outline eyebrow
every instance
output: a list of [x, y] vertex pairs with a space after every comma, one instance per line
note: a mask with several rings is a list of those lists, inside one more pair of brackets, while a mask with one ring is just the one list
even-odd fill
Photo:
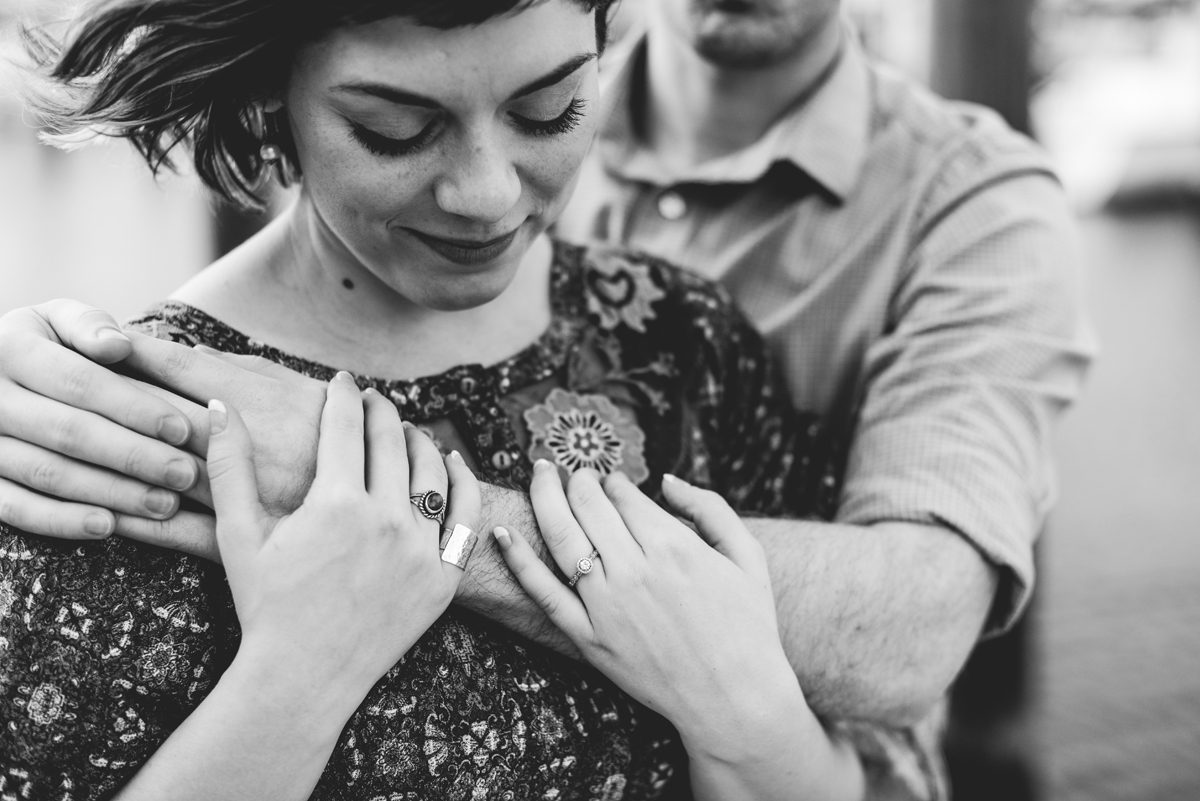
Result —
[[[353, 82], [336, 86], [335, 91], [371, 96], [398, 104], [428, 108], [440, 108], [441, 104], [431, 98], [384, 84], [365, 82]], [[527, 84], [516, 91], [509, 99], [515, 99], [527, 96], [548, 87], [555, 85], [597, 57], [597, 53], [589, 52], [573, 57], [543, 76]]]

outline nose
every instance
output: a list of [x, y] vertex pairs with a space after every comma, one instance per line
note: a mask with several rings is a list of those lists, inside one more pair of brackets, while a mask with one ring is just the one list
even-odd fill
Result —
[[493, 224], [502, 221], [519, 200], [522, 191], [520, 179], [514, 166], [500, 143], [485, 136], [474, 136], [451, 156], [451, 165], [434, 185], [435, 199], [442, 211], [482, 223]]

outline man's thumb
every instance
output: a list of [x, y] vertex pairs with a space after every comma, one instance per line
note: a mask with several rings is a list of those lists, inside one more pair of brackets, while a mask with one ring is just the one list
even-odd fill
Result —
[[132, 343], [121, 331], [119, 326], [113, 317], [104, 311], [74, 300], [60, 299], [44, 304], [38, 309], [59, 338], [64, 344], [99, 364], [111, 364], [127, 358], [132, 349]]
[[[225, 559], [228, 560], [227, 548], [247, 544], [246, 531], [256, 532], [250, 539], [256, 549], [261, 543], [261, 522], [265, 514], [259, 498], [254, 464], [252, 443], [247, 429], [237, 410], [215, 399], [209, 403], [210, 427], [210, 439], [208, 451], [208, 474], [214, 505], [218, 520], [218, 542]], [[231, 532], [236, 534], [238, 542], [226, 542]]]

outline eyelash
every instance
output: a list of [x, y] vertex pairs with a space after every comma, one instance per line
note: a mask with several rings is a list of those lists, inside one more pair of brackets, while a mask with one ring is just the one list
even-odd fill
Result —
[[395, 139], [381, 135], [357, 123], [351, 123], [352, 136], [369, 151], [377, 155], [387, 157], [397, 157], [413, 153], [425, 146], [433, 137], [439, 120], [433, 120], [417, 136], [404, 139]]
[[576, 128], [583, 117], [583, 111], [586, 105], [586, 101], [580, 98], [575, 98], [568, 105], [564, 112], [554, 119], [546, 121], [540, 121], [530, 120], [516, 115], [512, 115], [517, 124], [527, 133], [537, 136], [557, 135], [564, 134]]
[[[417, 136], [406, 139], [395, 139], [381, 135], [360, 124], [351, 122], [351, 135], [367, 150], [377, 155], [387, 157], [398, 157], [416, 152], [428, 144], [436, 132], [439, 120], [434, 120], [421, 131]], [[574, 98], [560, 116], [546, 121], [531, 120], [515, 115], [511, 115], [515, 122], [526, 134], [536, 136], [549, 136], [565, 134], [575, 129], [583, 118], [586, 101], [580, 98]]]

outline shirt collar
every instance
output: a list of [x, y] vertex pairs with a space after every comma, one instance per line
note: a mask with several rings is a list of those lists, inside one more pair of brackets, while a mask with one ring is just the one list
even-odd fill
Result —
[[644, 145], [634, 110], [640, 106], [645, 84], [646, 39], [644, 35], [626, 41], [606, 57], [598, 148], [606, 169], [622, 177], [661, 186], [684, 183], [724, 184], [756, 182], [777, 162], [790, 162], [807, 174], [840, 200], [844, 200], [856, 185], [866, 157], [870, 126], [870, 81], [868, 65], [852, 31], [847, 29], [840, 58], [818, 89], [777, 120], [757, 142], [742, 150], [705, 163], [683, 174], [668, 174]]

